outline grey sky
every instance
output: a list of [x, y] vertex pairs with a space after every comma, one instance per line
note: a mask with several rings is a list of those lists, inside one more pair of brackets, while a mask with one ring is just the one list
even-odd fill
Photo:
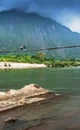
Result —
[[66, 26], [70, 28], [74, 31], [80, 32], [80, 24], [79, 26], [80, 20], [80, 0], [0, 0], [0, 11], [14, 9], [12, 8], [17, 8], [23, 10], [27, 12], [35, 12], [45, 17], [49, 17], [56, 20], [57, 21]]

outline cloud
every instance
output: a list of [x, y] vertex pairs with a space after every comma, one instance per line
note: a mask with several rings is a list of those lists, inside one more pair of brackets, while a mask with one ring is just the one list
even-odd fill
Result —
[[67, 27], [69, 27], [72, 31], [77, 32], [79, 32], [80, 34], [80, 11], [77, 12], [77, 10], [71, 9], [67, 8], [69, 9], [65, 9], [59, 12], [60, 13], [56, 16], [56, 20]]
[[80, 25], [79, 27], [80, 17], [79, 19], [80, 15], [80, 0], [0, 0], [0, 11], [14, 9], [14, 8], [18, 9], [23, 10], [26, 12], [35, 12], [40, 15], [45, 17], [49, 17], [56, 20], [57, 21], [64, 25], [65, 25], [70, 28], [74, 31], [76, 31], [80, 32]]
[[76, 32], [80, 32], [80, 18], [76, 16], [73, 16], [71, 20], [68, 22], [66, 23], [65, 21], [65, 25], [71, 29], [71, 30], [75, 32], [76, 30]]

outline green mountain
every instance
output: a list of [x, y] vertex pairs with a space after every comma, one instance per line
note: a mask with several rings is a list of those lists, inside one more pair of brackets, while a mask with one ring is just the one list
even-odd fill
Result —
[[[29, 49], [32, 49], [48, 48], [60, 46], [65, 46], [78, 45], [80, 41], [80, 34], [73, 32], [69, 29], [67, 27], [63, 26], [55, 21], [48, 18], [44, 18], [34, 13], [26, 13], [18, 11], [13, 10], [11, 11], [6, 11], [0, 12], [0, 49], [15, 50], [20, 50], [20, 46], [21, 46], [25, 45], [29, 51]], [[67, 57], [73, 58], [75, 57], [79, 58], [80, 56], [80, 49], [78, 48], [73, 48], [71, 49], [64, 49], [60, 50], [46, 51], [44, 52], [48, 52], [48, 54], [53, 56], [56, 57], [66, 58]]]

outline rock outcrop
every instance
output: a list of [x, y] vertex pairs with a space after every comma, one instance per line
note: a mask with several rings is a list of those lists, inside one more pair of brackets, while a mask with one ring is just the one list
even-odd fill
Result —
[[5, 92], [0, 92], [0, 111], [4, 111], [15, 107], [21, 106], [27, 104], [25, 105], [38, 102], [46, 99], [46, 96], [45, 95], [49, 93], [50, 93], [50, 91], [39, 86], [40, 85], [34, 84], [29, 84], [31, 85], [26, 85], [26, 86], [18, 90], [9, 90]]

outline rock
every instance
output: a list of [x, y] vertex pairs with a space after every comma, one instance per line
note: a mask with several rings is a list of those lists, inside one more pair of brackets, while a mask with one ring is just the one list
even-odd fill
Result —
[[[49, 97], [61, 97], [61, 94], [54, 94], [52, 93], [48, 90], [44, 88], [43, 88], [40, 86], [36, 84], [29, 84], [31, 85], [27, 85], [20, 89], [16, 90], [11, 90], [13, 89], [6, 91], [8, 92], [0, 92], [0, 112], [11, 109], [13, 108], [22, 106], [26, 104], [27, 105], [34, 103], [35, 103], [46, 100], [47, 99], [49, 99]], [[10, 118], [6, 120], [4, 121], [6, 122], [15, 122], [15, 119], [14, 118]]]
[[62, 96], [62, 94], [55, 94], [56, 97], [58, 97]]
[[10, 117], [8, 118], [3, 122], [8, 123], [13, 123], [17, 121], [17, 119], [15, 118]]
[[[49, 90], [45, 89], [40, 86], [36, 84], [29, 84], [31, 85], [27, 85], [22, 88], [18, 90], [11, 90], [13, 89], [6, 91], [8, 92], [0, 92], [0, 112], [3, 111], [16, 107], [23, 106], [21, 105], [35, 103], [46, 99], [47, 98], [46, 95], [47, 94], [50, 92]], [[44, 98], [43, 96], [44, 94]]]
[[40, 86], [36, 84], [34, 84], [34, 87], [38, 89], [40, 88]]

